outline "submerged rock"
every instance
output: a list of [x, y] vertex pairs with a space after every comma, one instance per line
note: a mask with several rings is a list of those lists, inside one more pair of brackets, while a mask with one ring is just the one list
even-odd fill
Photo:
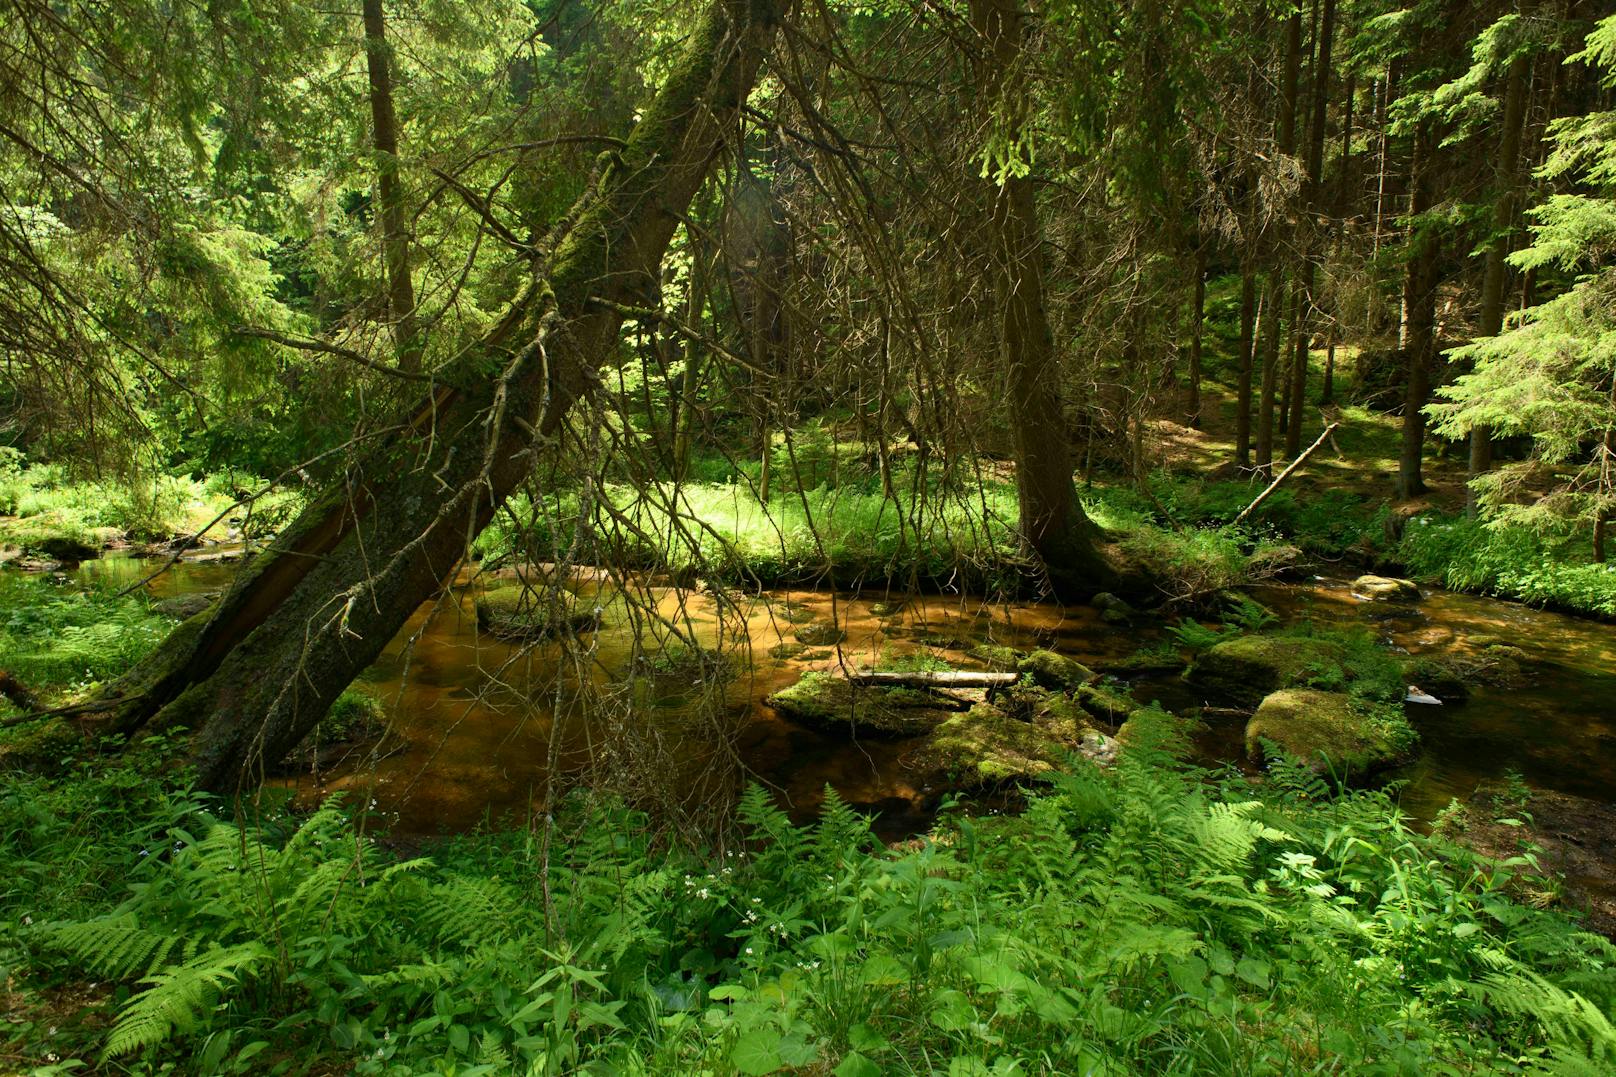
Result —
[[767, 697], [765, 701], [785, 718], [824, 732], [882, 738], [903, 738], [923, 735], [958, 713], [963, 704], [941, 693], [917, 688], [854, 685], [843, 677], [820, 672], [809, 672], [797, 683]]
[[1221, 642], [1201, 653], [1185, 675], [1186, 679], [1212, 696], [1253, 707], [1271, 692], [1302, 683], [1320, 671], [1339, 664], [1345, 656], [1345, 649], [1339, 642], [1321, 638], [1261, 635], [1251, 635]]
[[1416, 601], [1422, 598], [1418, 587], [1412, 580], [1373, 575], [1363, 575], [1352, 581], [1351, 590], [1354, 595], [1364, 599], [1376, 601]]
[[1058, 691], [1071, 691], [1098, 679], [1096, 674], [1081, 663], [1050, 650], [1040, 649], [1032, 652], [1018, 662], [1015, 669], [1025, 676], [1030, 676], [1040, 687]]
[[519, 585], [489, 589], [476, 603], [478, 628], [502, 640], [534, 640], [591, 630], [599, 626], [600, 610], [578, 610], [576, 597], [567, 592], [543, 592]]
[[816, 647], [833, 646], [840, 643], [846, 639], [846, 633], [833, 623], [816, 623], [807, 625], [794, 633], [797, 641], [807, 646]]
[[1262, 742], [1267, 741], [1316, 770], [1366, 775], [1405, 760], [1418, 738], [1397, 707], [1362, 703], [1343, 693], [1292, 688], [1268, 694], [1246, 726], [1245, 737], [1247, 754], [1257, 758], [1263, 753]]

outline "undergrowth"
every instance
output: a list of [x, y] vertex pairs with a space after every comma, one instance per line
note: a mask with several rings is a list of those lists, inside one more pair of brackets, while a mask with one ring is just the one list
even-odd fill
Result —
[[30, 993], [86, 979], [116, 983], [105, 1036], [24, 1022], [22, 1047], [119, 1066], [196, 1073], [294, 1072], [316, 1058], [355, 1074], [768, 1073], [793, 1069], [855, 1077], [888, 1073], [1607, 1073], [1616, 1063], [1614, 948], [1555, 914], [1513, 904], [1504, 890], [1517, 864], [1495, 865], [1412, 831], [1381, 793], [1332, 794], [1313, 774], [1280, 761], [1260, 785], [1190, 769], [1144, 743], [1107, 771], [1076, 760], [1015, 817], [948, 817], [930, 839], [889, 851], [871, 837], [868, 821], [830, 795], [818, 826], [797, 828], [756, 788], [741, 802], [739, 843], [699, 855], [658, 844], [640, 817], [608, 802], [573, 800], [557, 815], [553, 839], [525, 831], [460, 836], [422, 858], [400, 859], [355, 830], [355, 818], [334, 801], [305, 819], [226, 820], [197, 798], [119, 767], [88, 767], [71, 783], [16, 780], [0, 796], [0, 853], [19, 868], [4, 882], [0, 959]]
[[1409, 520], [1397, 553], [1415, 575], [1439, 580], [1445, 587], [1512, 598], [1534, 604], [1606, 617], [1616, 617], [1616, 563], [1597, 564], [1586, 559], [1584, 537], [1544, 535], [1520, 526], [1487, 524], [1467, 518], [1433, 516]]

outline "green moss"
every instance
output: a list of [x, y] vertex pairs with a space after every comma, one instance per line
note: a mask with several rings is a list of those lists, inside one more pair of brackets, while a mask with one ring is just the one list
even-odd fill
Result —
[[1398, 662], [1363, 629], [1324, 633], [1305, 628], [1281, 633], [1243, 636], [1221, 642], [1202, 652], [1184, 676], [1210, 696], [1244, 706], [1255, 706], [1266, 695], [1281, 688], [1305, 687], [1344, 692], [1368, 701], [1390, 703], [1401, 702], [1405, 683]]
[[783, 716], [800, 724], [826, 732], [890, 738], [912, 737], [926, 733], [957, 712], [958, 705], [947, 697], [929, 691], [903, 687], [856, 686], [843, 677], [815, 671], [808, 673], [797, 683], [768, 697], [766, 702]]
[[967, 652], [970, 657], [983, 663], [989, 671], [1006, 672], [1017, 670], [1023, 656], [1019, 651], [1007, 646], [988, 644], [982, 644], [972, 648]]
[[501, 639], [514, 640], [537, 640], [561, 634], [582, 632], [597, 628], [601, 617], [597, 610], [579, 610], [573, 596], [567, 593], [543, 593], [519, 583], [488, 590], [476, 603], [477, 621], [480, 629]]
[[1029, 676], [1043, 688], [1060, 691], [1072, 691], [1097, 679], [1096, 674], [1081, 663], [1049, 650], [1041, 649], [1032, 652], [1020, 661], [1016, 668], [1023, 676]]
[[1082, 685], [1077, 690], [1077, 701], [1084, 711], [1095, 718], [1114, 726], [1122, 724], [1136, 711], [1140, 709], [1140, 705], [1120, 687], [1099, 683]]
[[835, 646], [846, 639], [846, 633], [833, 623], [817, 623], [804, 626], [794, 634], [799, 643], [812, 647]]
[[1369, 703], [1341, 693], [1304, 689], [1283, 689], [1267, 696], [1247, 725], [1245, 736], [1248, 755], [1261, 756], [1265, 740], [1315, 769], [1364, 775], [1378, 771], [1406, 759], [1419, 739], [1397, 706]]
[[1202, 652], [1185, 675], [1189, 681], [1212, 695], [1243, 705], [1256, 705], [1268, 694], [1278, 689], [1305, 683], [1312, 678], [1339, 668], [1346, 655], [1346, 647], [1339, 641], [1331, 638], [1276, 635], [1255, 635], [1239, 637], [1219, 643]]
[[1020, 721], [989, 704], [978, 704], [965, 713], [951, 717], [936, 728], [926, 751], [926, 758], [961, 788], [985, 787], [1036, 778], [1054, 769], [1075, 746], [1074, 741], [1054, 734], [1044, 724]]

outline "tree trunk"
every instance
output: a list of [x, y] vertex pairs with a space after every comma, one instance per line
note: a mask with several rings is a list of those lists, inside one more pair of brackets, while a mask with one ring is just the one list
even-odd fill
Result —
[[[1264, 305], [1268, 313], [1265, 322], [1268, 328], [1263, 338], [1264, 362], [1261, 393], [1258, 408], [1257, 469], [1267, 471], [1273, 465], [1275, 406], [1277, 394], [1282, 335], [1280, 304], [1283, 293], [1283, 272], [1276, 267], [1270, 271]], [[1302, 12], [1297, 7], [1286, 20], [1286, 39], [1275, 132], [1279, 153], [1294, 156], [1296, 140], [1296, 108], [1298, 95], [1302, 33]]]
[[1417, 220], [1429, 207], [1429, 173], [1430, 133], [1423, 124], [1416, 130], [1411, 175], [1410, 216], [1412, 220], [1404, 288], [1403, 340], [1408, 371], [1397, 488], [1398, 498], [1411, 498], [1426, 492], [1422, 469], [1425, 420], [1423, 409], [1428, 401], [1431, 368], [1434, 356], [1435, 298], [1435, 276], [1439, 240], [1428, 223]]
[[1243, 259], [1241, 285], [1239, 365], [1237, 391], [1236, 436], [1236, 465], [1242, 469], [1251, 467], [1252, 399], [1254, 356], [1256, 337], [1256, 283], [1252, 257]]
[[1196, 252], [1195, 275], [1186, 413], [1187, 426], [1198, 429], [1201, 424], [1201, 391], [1207, 256], [1204, 247], [1198, 247]]
[[1263, 366], [1260, 394], [1258, 402], [1255, 466], [1258, 470], [1266, 472], [1271, 468], [1273, 456], [1274, 412], [1283, 327], [1280, 315], [1281, 299], [1283, 292], [1283, 273], [1275, 267], [1268, 272], [1262, 303], [1263, 307], [1259, 332], [1263, 353], [1262, 360]]
[[[1039, 560], [1054, 591], [1063, 597], [1084, 597], [1105, 586], [1110, 573], [1098, 550], [1095, 530], [1076, 497], [1069, 430], [1063, 413], [1061, 369], [1045, 307], [1043, 237], [1035, 200], [1035, 185], [1029, 178], [1012, 176], [992, 191], [991, 242], [1001, 317], [1001, 356], [1008, 384], [1008, 400], [1014, 431], [1021, 535], [1030, 552]], [[985, 51], [977, 76], [981, 100], [990, 108], [1008, 109], [1016, 117], [1027, 106], [1022, 53], [1023, 19], [1017, 0], [970, 0], [972, 24]]]
[[695, 26], [682, 57], [618, 154], [604, 162], [598, 183], [577, 207], [576, 221], [540, 274], [480, 346], [442, 372], [430, 398], [368, 451], [253, 562], [215, 607], [183, 625], [104, 697], [116, 731], [183, 726], [194, 731], [193, 760], [202, 787], [227, 793], [252, 785], [322, 718], [334, 698], [375, 658], [409, 616], [450, 578], [470, 541], [519, 482], [532, 475], [535, 452], [564, 435], [563, 421], [573, 403], [594, 389], [597, 368], [617, 347], [623, 305], [644, 305], [656, 291], [660, 261], [681, 215], [721, 150], [773, 37], [782, 6], [772, 0], [719, 0]]
[[382, 0], [363, 0], [362, 9], [377, 178], [377, 190], [381, 222], [384, 266], [387, 279], [388, 313], [398, 367], [408, 372], [419, 372], [422, 360], [409, 258], [409, 240], [398, 167], [398, 128], [392, 93], [391, 51], [386, 39]]
[[1308, 238], [1297, 290], [1296, 317], [1291, 331], [1294, 339], [1289, 421], [1286, 428], [1285, 455], [1294, 459], [1300, 447], [1310, 346], [1309, 315], [1313, 308], [1317, 266], [1324, 236], [1323, 157], [1337, 0], [1323, 0], [1318, 27], [1312, 91], [1312, 117], [1310, 122], [1307, 166]]
[[[1502, 329], [1508, 274], [1507, 258], [1515, 225], [1521, 182], [1519, 164], [1530, 60], [1524, 54], [1513, 57], [1507, 72], [1498, 160], [1499, 191], [1494, 208], [1493, 231], [1487, 248], [1479, 316], [1479, 335], [1496, 336]], [[1470, 433], [1469, 476], [1472, 480], [1492, 467], [1492, 432], [1490, 427], [1477, 425]], [[1467, 487], [1466, 513], [1475, 516], [1478, 507], [1476, 490]]]

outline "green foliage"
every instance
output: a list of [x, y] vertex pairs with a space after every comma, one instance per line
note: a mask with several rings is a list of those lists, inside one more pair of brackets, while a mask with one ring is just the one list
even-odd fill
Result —
[[207, 819], [196, 802], [116, 771], [60, 787], [32, 779], [0, 793], [0, 836], [26, 876], [75, 848], [83, 876], [36, 891], [23, 878], [4, 891], [6, 922], [35, 921], [2, 937], [31, 954], [35, 976], [90, 975], [133, 985], [101, 1050], [222, 1071], [260, 1041], [363, 1074], [462, 1071], [770, 1072], [800, 1066], [847, 1074], [1026, 1067], [1057, 1072], [1140, 1072], [1171, 1056], [1186, 1072], [1291, 1073], [1325, 1056], [1388, 1072], [1492, 1072], [1507, 1057], [1547, 1070], [1596, 1072], [1616, 1055], [1611, 944], [1506, 897], [1512, 865], [1494, 866], [1410, 830], [1382, 794], [1329, 792], [1312, 772], [1276, 758], [1262, 786], [1186, 769], [1142, 736], [1111, 771], [1077, 763], [1017, 817], [951, 818], [932, 839], [890, 852], [872, 839], [868, 821], [829, 792], [819, 824], [799, 829], [756, 787], [739, 804], [743, 843], [702, 857], [649, 843], [640, 819], [609, 804], [573, 800], [556, 816], [554, 839], [520, 831], [453, 838], [430, 860], [398, 861], [370, 842], [333, 803], [288, 829], [277, 815], [248, 826]]
[[1616, 616], [1616, 565], [1583, 561], [1581, 551], [1586, 548], [1579, 535], [1546, 535], [1521, 526], [1493, 525], [1461, 517], [1431, 516], [1410, 520], [1397, 552], [1414, 574], [1439, 580], [1447, 587], [1502, 596], [1542, 605], [1608, 617]]
[[119, 675], [152, 650], [173, 627], [173, 621], [151, 612], [145, 600], [133, 596], [120, 598], [108, 591], [84, 590], [36, 577], [5, 573], [0, 579], [0, 667], [35, 689], [58, 689], [104, 681]]

